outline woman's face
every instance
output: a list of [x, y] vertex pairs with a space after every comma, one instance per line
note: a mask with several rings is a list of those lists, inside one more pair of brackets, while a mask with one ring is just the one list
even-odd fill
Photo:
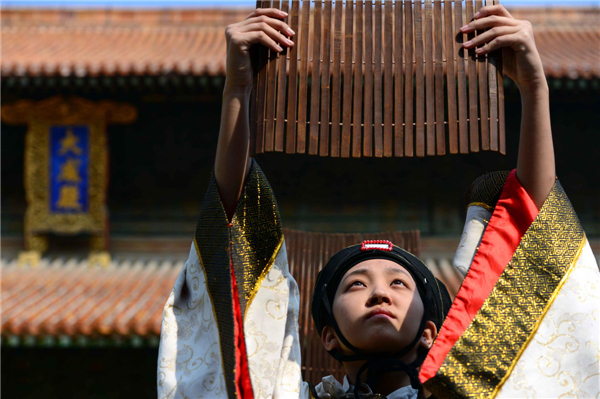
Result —
[[[335, 294], [333, 305], [333, 313], [340, 329], [348, 341], [358, 349], [368, 352], [399, 352], [412, 342], [418, 332], [424, 311], [424, 306], [419, 294], [416, 283], [408, 271], [400, 265], [392, 261], [383, 259], [371, 259], [360, 263], [348, 270], [342, 279]], [[340, 341], [343, 352], [349, 353]]]

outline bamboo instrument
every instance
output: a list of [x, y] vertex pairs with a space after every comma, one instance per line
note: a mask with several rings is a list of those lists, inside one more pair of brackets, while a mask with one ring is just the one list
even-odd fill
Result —
[[250, 105], [251, 154], [279, 151], [337, 157], [353, 157], [428, 156], [485, 151], [505, 152], [504, 96], [500, 52], [479, 56], [462, 48], [462, 43], [478, 34], [463, 35], [459, 30], [484, 5], [498, 4], [499, 0], [325, 0], [298, 0], [268, 1], [257, 1], [257, 7], [274, 7], [289, 13], [285, 20], [296, 33], [292, 38], [295, 46], [278, 53], [261, 46], [253, 50], [254, 81]]

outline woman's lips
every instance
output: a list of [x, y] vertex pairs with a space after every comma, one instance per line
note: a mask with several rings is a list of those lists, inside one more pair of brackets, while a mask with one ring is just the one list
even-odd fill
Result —
[[374, 318], [374, 317], [383, 318], [395, 318], [393, 314], [388, 310], [383, 308], [378, 308], [373, 310], [368, 314], [367, 319]]

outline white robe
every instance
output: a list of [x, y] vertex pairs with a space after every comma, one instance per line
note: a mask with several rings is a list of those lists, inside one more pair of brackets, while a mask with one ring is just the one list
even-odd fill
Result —
[[[587, 243], [534, 335], [504, 382], [497, 396], [502, 398], [531, 397], [597, 397], [599, 392], [600, 326], [599, 301], [600, 273]], [[198, 245], [192, 244], [188, 259], [177, 280], [164, 308], [157, 372], [159, 399], [191, 398], [228, 398], [224, 361], [231, 361], [232, 353], [224, 353], [215, 312], [215, 302], [223, 299], [210, 296], [207, 281], [207, 273], [199, 255]], [[254, 398], [311, 398], [308, 384], [302, 381], [298, 323], [299, 296], [297, 285], [289, 271], [283, 236], [258, 283], [242, 319], [250, 379]], [[460, 271], [466, 274], [486, 227], [491, 211], [473, 205], [469, 210], [468, 217], [455, 262]], [[329, 375], [315, 388], [319, 397], [332, 398], [344, 395], [351, 389], [346, 379], [342, 385]], [[414, 399], [417, 392], [408, 386], [388, 395], [389, 399]]]

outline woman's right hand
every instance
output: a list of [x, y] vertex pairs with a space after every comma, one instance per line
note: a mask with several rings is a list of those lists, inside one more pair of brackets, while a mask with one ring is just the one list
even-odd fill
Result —
[[287, 24], [280, 19], [287, 17], [287, 13], [273, 8], [258, 8], [242, 21], [228, 26], [225, 31], [227, 46], [226, 81], [226, 87], [233, 88], [249, 88], [252, 84], [252, 71], [250, 55], [250, 49], [253, 44], [260, 43], [273, 50], [279, 52], [283, 51], [280, 44], [290, 48], [295, 44], [284, 35], [291, 36], [295, 34]]

